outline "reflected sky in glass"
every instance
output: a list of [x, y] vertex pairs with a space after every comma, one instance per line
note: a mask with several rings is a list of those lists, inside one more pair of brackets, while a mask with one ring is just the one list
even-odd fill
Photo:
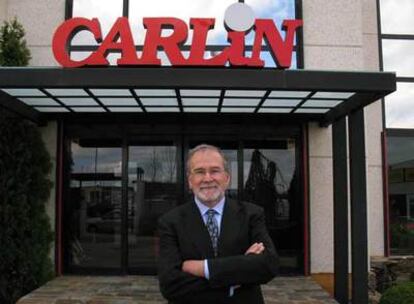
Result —
[[389, 95], [385, 98], [386, 118], [386, 128], [414, 128], [414, 87], [414, 83], [403, 83], [399, 82], [401, 83], [397, 83], [397, 91]]
[[[179, 18], [188, 24], [191, 17], [200, 18], [215, 18], [215, 28], [208, 33], [207, 42], [208, 45], [216, 45], [218, 44], [227, 45], [227, 32], [224, 26], [224, 14], [227, 7], [236, 2], [235, 0], [176, 0], [172, 1], [164, 0], [153, 0], [149, 1], [135, 0], [129, 0], [129, 19], [134, 39], [136, 45], [143, 45], [145, 37], [145, 30], [143, 26], [143, 17], [174, 17]], [[103, 36], [107, 34], [117, 17], [122, 16], [122, 0], [74, 0], [73, 11], [73, 17], [84, 17], [90, 19], [95, 17], [99, 19], [102, 28]], [[273, 19], [279, 30], [284, 19], [295, 19], [295, 0], [247, 0], [244, 2], [253, 9], [256, 18], [264, 18]], [[81, 31], [73, 38], [72, 45], [95, 45], [97, 44], [92, 34], [87, 31]], [[266, 63], [266, 67], [274, 67], [275, 65], [269, 54], [263, 54], [263, 58]], [[254, 33], [252, 32], [246, 38], [246, 44], [252, 44], [254, 37]], [[160, 57], [163, 63], [167, 65], [169, 64], [168, 58], [160, 52]], [[192, 40], [192, 31], [189, 29], [188, 36], [187, 45], [190, 45]], [[172, 32], [169, 30], [164, 30], [162, 35], [167, 36]], [[111, 58], [111, 64], [114, 64], [114, 58]], [[205, 58], [210, 58], [209, 54], [206, 54]], [[283, 37], [285, 31], [281, 31]], [[295, 61], [293, 66], [296, 67]]]
[[388, 136], [387, 140], [388, 154], [388, 164], [392, 166], [401, 163], [408, 161], [412, 161], [414, 159], [413, 155], [414, 147], [414, 138], [410, 137], [398, 137]]
[[387, 34], [414, 34], [414, 0], [380, 0], [381, 16], [381, 27], [382, 33]]
[[392, 71], [397, 73], [397, 77], [414, 77], [414, 40], [397, 40], [383, 39], [382, 42], [383, 47], [383, 51], [384, 71]]

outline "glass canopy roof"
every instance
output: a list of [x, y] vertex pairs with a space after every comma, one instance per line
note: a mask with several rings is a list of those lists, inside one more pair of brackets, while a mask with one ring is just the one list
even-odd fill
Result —
[[365, 106], [379, 99], [395, 90], [395, 74], [380, 72], [349, 72], [259, 69], [139, 67], [141, 68], [95, 68], [73, 69], [51, 68], [0, 68], [0, 105], [34, 120], [42, 119], [54, 119], [58, 116], [94, 113], [123, 115], [121, 114], [172, 113], [182, 114], [189, 113], [217, 114], [226, 113], [260, 115], [273, 115], [317, 121], [323, 124], [329, 124], [336, 119]]
[[65, 112], [205, 112], [218, 113], [222, 112], [245, 113], [325, 113], [354, 95], [356, 92], [329, 92], [258, 90], [217, 90], [157, 89], [112, 89], [78, 88], [55, 89], [51, 88], [25, 88], [9, 89], [3, 88], [2, 91], [40, 112], [58, 113]]

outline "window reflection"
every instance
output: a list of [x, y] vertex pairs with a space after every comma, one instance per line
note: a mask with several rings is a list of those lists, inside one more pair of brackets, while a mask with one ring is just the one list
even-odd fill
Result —
[[414, 83], [405, 83], [397, 82], [397, 90], [385, 98], [386, 115], [386, 123], [388, 128], [414, 128], [414, 108], [412, 105], [414, 98]]
[[[84, 17], [90, 19], [94, 18], [98, 18], [100, 23], [103, 36], [106, 36], [115, 21], [118, 17], [122, 16], [123, 8], [123, 0], [73, 0], [73, 17]], [[74, 38], [72, 42], [73, 45], [95, 45], [97, 44], [92, 34], [88, 31], [80, 31]]]
[[414, 7], [414, 1], [410, 0], [380, 0], [381, 16], [381, 27], [382, 33], [387, 34], [414, 34], [414, 21], [413, 17]]
[[176, 147], [169, 143], [147, 146], [130, 146], [129, 151], [128, 176], [128, 245], [129, 267], [138, 268], [142, 271], [156, 269], [158, 254], [158, 238], [156, 228], [158, 218], [163, 214], [178, 205], [177, 192], [177, 156]]
[[[210, 31], [207, 40], [208, 44], [227, 44], [227, 33], [225, 29], [223, 20], [226, 7], [236, 2], [233, 0], [176, 0], [172, 1], [158, 0], [152, 0], [149, 6], [149, 2], [138, 0], [131, 0], [129, 7], [129, 17], [135, 41], [137, 45], [143, 45], [145, 33], [142, 23], [143, 17], [174, 17], [179, 18], [188, 23], [190, 18], [216, 18], [214, 30]], [[192, 31], [190, 31], [186, 45], [191, 44], [192, 38]], [[167, 29], [164, 35], [168, 35]]]
[[116, 249], [120, 247], [121, 217], [121, 148], [113, 148], [84, 147], [72, 141], [71, 146], [71, 156], [72, 162], [70, 170], [70, 186], [68, 199], [65, 205], [68, 223], [65, 230], [67, 243], [66, 249], [70, 266], [79, 268], [100, 267], [116, 268], [120, 267], [120, 252]]
[[383, 39], [383, 52], [384, 70], [396, 72], [397, 77], [414, 77], [414, 58], [412, 55], [414, 52], [414, 40], [405, 40]]
[[388, 169], [389, 175], [389, 212], [390, 222], [391, 254], [396, 255], [403, 255], [414, 254], [414, 134], [410, 137], [398, 137], [388, 136], [388, 153], [389, 165]]
[[264, 209], [266, 225], [280, 255], [281, 267], [284, 272], [294, 271], [299, 267], [301, 260], [302, 241], [300, 236], [302, 229], [302, 208], [300, 204], [301, 200], [297, 195], [298, 174], [296, 166], [295, 155], [295, 140], [282, 140], [273, 142], [252, 142], [247, 144], [247, 148], [244, 151], [244, 179], [243, 200], [251, 202], [260, 206]]

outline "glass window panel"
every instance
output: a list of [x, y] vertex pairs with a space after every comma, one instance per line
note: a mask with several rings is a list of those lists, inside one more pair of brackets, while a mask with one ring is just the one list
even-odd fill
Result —
[[171, 143], [163, 143], [156, 145], [129, 146], [128, 179], [128, 244], [129, 248], [128, 257], [129, 266], [144, 269], [152, 268], [156, 269], [158, 257], [158, 248], [159, 240], [157, 232], [157, 220], [163, 214], [181, 203], [178, 198], [177, 167], [177, 148]]
[[142, 112], [142, 109], [139, 107], [108, 107], [108, 110], [112, 112]]
[[280, 26], [284, 19], [295, 19], [295, 1], [291, 0], [280, 0], [276, 1], [262, 0], [245, 0], [244, 3], [248, 4], [254, 10], [256, 18], [264, 18], [271, 19], [275, 20], [277, 25]]
[[249, 107], [244, 108], [240, 108], [232, 107], [234, 108], [226, 107], [222, 107], [221, 110], [221, 112], [225, 112], [240, 113], [252, 113], [254, 112], [256, 108], [247, 108]]
[[261, 113], [290, 113], [292, 110], [292, 108], [260, 108], [258, 112]]
[[137, 95], [141, 97], [141, 96], [145, 97], [146, 96], [171, 96], [175, 97], [176, 95], [176, 94], [175, 90], [171, 90], [155, 89], [136, 89], [135, 92]]
[[21, 101], [28, 105], [47, 106], [59, 106], [61, 105], [54, 100], [50, 98], [19, 98]]
[[267, 91], [248, 90], [228, 90], [225, 92], [225, 96], [228, 97], [263, 97], [266, 92]]
[[414, 34], [414, 20], [413, 16], [414, 8], [414, 1], [410, 0], [380, 0], [381, 18], [381, 27], [382, 33], [387, 34]]
[[60, 101], [66, 105], [71, 106], [81, 106], [86, 105], [84, 106], [90, 105], [94, 105], [98, 106], [98, 103], [92, 98], [58, 98], [59, 100]]
[[88, 93], [83, 89], [54, 89], [50, 88], [45, 90], [52, 95], [57, 96], [88, 96]]
[[45, 96], [45, 94], [39, 90], [37, 89], [28, 89], [21, 88], [17, 89], [3, 89], [1, 90], [12, 96]]
[[[87, 51], [71, 51], [70, 58], [75, 61], [80, 61], [84, 60], [89, 57], [92, 53], [93, 52]], [[121, 54], [117, 53], [109, 53], [106, 57], [109, 63], [109, 65], [117, 65], [117, 61], [121, 56]]]
[[383, 54], [384, 70], [396, 72], [398, 77], [414, 77], [414, 40], [400, 40], [382, 39], [383, 47]]
[[177, 107], [147, 107], [145, 108], [147, 112], [180, 112], [180, 109]]
[[410, 255], [414, 254], [414, 246], [411, 245], [414, 243], [414, 193], [413, 189], [414, 175], [414, 136], [387, 136], [388, 175], [389, 188], [389, 214], [391, 245], [391, 253], [394, 255]]
[[303, 104], [302, 107], [334, 107], [340, 103], [344, 101], [342, 100], [330, 100], [314, 99], [310, 99]]
[[143, 105], [148, 106], [176, 106], [178, 105], [177, 100], [178, 99], [172, 98], [140, 98], [141, 101]]
[[72, 163], [69, 174], [71, 185], [65, 205], [65, 224], [67, 236], [64, 241], [68, 242], [65, 246], [70, 265], [82, 268], [104, 267], [109, 268], [119, 268], [121, 260], [121, 215], [121, 192], [122, 152], [121, 148], [87, 147], [81, 146], [72, 141], [70, 149]]
[[277, 97], [282, 98], [286, 97], [297, 98], [303, 98], [308, 96], [311, 92], [309, 91], [272, 91], [269, 95], [268, 97]]
[[[89, 19], [94, 18], [98, 18], [100, 22], [103, 37], [105, 37], [116, 20], [117, 18], [122, 16], [123, 8], [123, 0], [102, 0], [98, 1], [94, 0], [73, 0], [73, 17], [84, 17]], [[93, 36], [90, 32], [86, 31], [80, 31], [74, 38], [72, 44], [75, 45], [92, 45], [97, 44]]]
[[397, 90], [393, 93], [385, 97], [386, 123], [387, 128], [414, 128], [414, 109], [413, 105], [414, 99], [414, 83], [405, 83], [397, 82]]
[[312, 99], [323, 98], [344, 99], [347, 99], [354, 95], [356, 93], [352, 92], [317, 92], [311, 97]]
[[113, 106], [125, 106], [132, 105], [136, 106], [138, 105], [137, 101], [133, 98], [99, 98], [99, 101], [103, 103], [104, 105]]
[[331, 109], [314, 109], [308, 108], [306, 109], [300, 108], [296, 110], [295, 109], [295, 113], [325, 113]]
[[223, 100], [223, 106], [257, 106], [260, 101], [260, 99], [243, 99], [239, 98], [235, 99], [225, 98]]
[[76, 112], [106, 112], [104, 108], [100, 107], [71, 107], [72, 110]]
[[263, 106], [289, 106], [294, 107], [298, 105], [302, 100], [300, 99], [266, 99], [266, 100], [263, 104]]
[[217, 108], [215, 107], [184, 107], [184, 112], [215, 112], [213, 113], [217, 112]]
[[[143, 17], [163, 17], [167, 16], [179, 18], [188, 23], [190, 18], [193, 17], [215, 18], [215, 28], [208, 33], [207, 44], [228, 44], [227, 39], [227, 31], [225, 30], [223, 21], [225, 9], [230, 5], [234, 3], [234, 0], [199, 0], [195, 1], [189, 0], [178, 0], [172, 1], [158, 0], [154, 0], [149, 3], [148, 2], [135, 0], [136, 1], [130, 1], [129, 10], [129, 17], [135, 41], [137, 45], [143, 45], [145, 37], [145, 31], [143, 25]], [[191, 44], [192, 38], [192, 31], [190, 30], [188, 34], [187, 44]], [[166, 30], [164, 35], [168, 35]]]
[[265, 222], [270, 235], [277, 247], [278, 253], [280, 256], [280, 264], [281, 272], [291, 272], [300, 268], [303, 255], [303, 215], [299, 188], [300, 182], [299, 174], [296, 162], [296, 147], [294, 139], [286, 139], [288, 140], [251, 142], [247, 142], [243, 151], [243, 173], [243, 195], [242, 200], [247, 201], [258, 205], [264, 210]]
[[217, 106], [219, 101], [219, 99], [217, 98], [182, 98], [182, 104], [185, 106]]
[[69, 112], [69, 110], [65, 108], [61, 107], [35, 107], [36, 110], [40, 112]]
[[185, 97], [186, 96], [197, 96], [214, 97], [219, 97], [221, 93], [221, 91], [219, 90], [180, 90], [180, 92], [181, 96]]
[[131, 96], [131, 94], [129, 90], [125, 89], [91, 89], [91, 91], [94, 95], [99, 96]]

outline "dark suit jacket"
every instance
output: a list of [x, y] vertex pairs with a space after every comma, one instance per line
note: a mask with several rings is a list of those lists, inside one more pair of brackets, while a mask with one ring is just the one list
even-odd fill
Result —
[[[218, 245], [218, 257], [214, 256], [209, 234], [196, 204], [192, 202], [177, 207], [163, 216], [159, 220], [160, 250], [159, 268], [158, 272], [161, 292], [170, 303], [195, 303], [199, 304], [236, 303], [243, 303], [254, 304], [263, 303], [263, 298], [259, 284], [267, 283], [277, 274], [278, 259], [275, 249], [266, 229], [263, 209], [251, 203], [239, 202], [227, 199], [224, 206]], [[208, 259], [210, 279], [200, 278], [181, 271], [183, 261]], [[266, 250], [261, 254], [255, 254], [243, 255], [254, 242], [263, 242]], [[229, 286], [242, 285], [234, 291], [234, 297], [229, 297]]]

